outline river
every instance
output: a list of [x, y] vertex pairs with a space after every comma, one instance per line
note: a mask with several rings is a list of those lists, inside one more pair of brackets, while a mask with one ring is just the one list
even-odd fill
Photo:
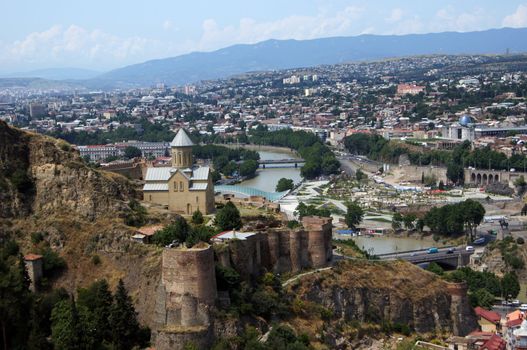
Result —
[[[300, 167], [296, 168], [293, 167], [289, 168], [275, 168], [267, 165], [265, 169], [258, 169], [255, 177], [247, 180], [240, 183], [240, 185], [256, 188], [268, 192], [274, 192], [277, 184], [280, 178], [288, 178], [293, 180], [295, 184], [301, 181], [300, 171]], [[295, 153], [281, 149], [271, 151], [267, 150], [263, 151], [259, 151], [260, 159], [265, 160], [292, 158], [296, 157]]]
[[[391, 237], [386, 236], [380, 237], [376, 237], [358, 236], [360, 237], [352, 237], [360, 248], [369, 249], [373, 249], [373, 254], [381, 254], [420, 249], [424, 249], [433, 246], [437, 246], [433, 240], [407, 237]], [[300, 168], [273, 168], [269, 166], [264, 169], [259, 169], [256, 176], [240, 183], [241, 185], [256, 188], [264, 191], [273, 192], [280, 178], [289, 178], [293, 180], [295, 184], [301, 181]], [[265, 160], [291, 158], [296, 157], [294, 153], [286, 149], [280, 148], [265, 147], [265, 149], [256, 149], [259, 153], [261, 159]]]
[[352, 237], [358, 247], [368, 251], [371, 249], [373, 254], [380, 254], [395, 253], [405, 251], [423, 249], [442, 246], [442, 244], [435, 242], [429, 238], [422, 239], [411, 237], [404, 237], [382, 236], [377, 237], [361, 236]]

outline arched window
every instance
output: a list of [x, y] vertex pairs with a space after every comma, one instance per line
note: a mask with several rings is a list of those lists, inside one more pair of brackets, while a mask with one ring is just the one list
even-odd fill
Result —
[[182, 154], [180, 151], [178, 154], [178, 164], [181, 164], [182, 162]]
[[174, 181], [173, 186], [173, 190], [175, 193], [178, 189], [177, 188], [177, 183], [178, 182]]
[[199, 201], [199, 196], [196, 196], [196, 203], [200, 202]]
[[180, 191], [183, 191], [184, 189], [183, 183], [184, 182], [180, 181]]

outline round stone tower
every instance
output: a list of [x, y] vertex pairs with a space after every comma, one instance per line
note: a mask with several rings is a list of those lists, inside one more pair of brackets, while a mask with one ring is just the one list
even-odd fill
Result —
[[180, 169], [191, 168], [193, 164], [192, 153], [192, 147], [194, 144], [184, 129], [180, 128], [171, 143], [172, 162], [172, 166]]
[[312, 267], [316, 268], [325, 266], [326, 264], [332, 260], [332, 245], [331, 241], [332, 237], [332, 218], [313, 216], [307, 216], [302, 218], [302, 224], [308, 235], [308, 251]]

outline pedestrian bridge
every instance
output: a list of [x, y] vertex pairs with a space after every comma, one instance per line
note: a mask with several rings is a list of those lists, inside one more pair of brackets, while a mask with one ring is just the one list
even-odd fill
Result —
[[215, 192], [228, 193], [236, 195], [240, 195], [244, 197], [255, 196], [259, 196], [263, 197], [272, 202], [277, 201], [281, 199], [290, 192], [289, 191], [277, 192], [270, 192], [264, 191], [254, 188], [245, 186], [233, 185], [215, 185], [214, 188]]

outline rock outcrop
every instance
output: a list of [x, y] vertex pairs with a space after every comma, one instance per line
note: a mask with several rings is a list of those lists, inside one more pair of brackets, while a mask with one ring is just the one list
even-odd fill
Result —
[[322, 305], [333, 312], [333, 318], [345, 321], [351, 321], [407, 325], [419, 333], [438, 332], [447, 332], [459, 335], [465, 335], [477, 328], [477, 320], [468, 300], [466, 285], [448, 283], [431, 273], [422, 270], [406, 262], [371, 262], [358, 260], [342, 262], [333, 269], [304, 277], [291, 291], [302, 299]]
[[126, 208], [126, 202], [136, 194], [125, 177], [114, 174], [90, 168], [66, 142], [41, 135], [20, 130], [9, 126], [4, 122], [0, 120], [0, 218], [22, 218], [32, 214], [45, 216], [61, 214], [80, 217], [91, 220], [101, 217], [115, 216], [117, 212]]

